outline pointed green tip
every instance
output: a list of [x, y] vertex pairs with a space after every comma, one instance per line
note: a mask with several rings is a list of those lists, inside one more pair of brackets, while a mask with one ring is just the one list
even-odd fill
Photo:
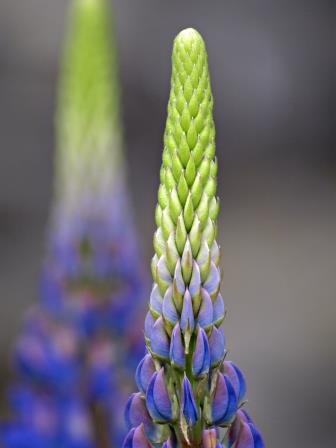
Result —
[[202, 37], [198, 31], [193, 28], [187, 28], [183, 30], [176, 36], [175, 42], [178, 43], [188, 44], [192, 44], [196, 42], [200, 42], [204, 43]]
[[96, 5], [97, 1], [95, 0], [77, 0], [77, 3], [83, 5], [83, 7], [91, 7], [95, 5]]
[[84, 5], [91, 6], [96, 4], [100, 1], [98, 0], [99, 1], [95, 0], [77, 0], [80, 2]]
[[101, 3], [101, 0], [76, 0], [76, 3], [84, 7], [94, 7], [98, 4]]
[[187, 232], [194, 256], [198, 251], [202, 233], [210, 248], [215, 236], [215, 224], [219, 208], [216, 193], [217, 162], [215, 156], [215, 128], [213, 118], [213, 103], [205, 44], [200, 34], [191, 27], [180, 32], [175, 39], [172, 57], [172, 67], [171, 86], [168, 107], [168, 113], [164, 137], [163, 163], [160, 175], [161, 186], [159, 190], [156, 223], [161, 230], [162, 238], [169, 240], [173, 228], [176, 230], [176, 244], [179, 255], [183, 254]]
[[180, 50], [184, 50], [188, 53], [199, 52], [205, 52], [205, 44], [203, 39], [200, 33], [196, 30], [192, 28], [186, 28], [179, 33], [176, 37], [174, 41], [174, 52], [178, 52]]
[[98, 0], [74, 0], [72, 5], [74, 10], [77, 11], [77, 14], [89, 14], [89, 15], [93, 14], [97, 14], [97, 10], [98, 11], [102, 8], [104, 1]]

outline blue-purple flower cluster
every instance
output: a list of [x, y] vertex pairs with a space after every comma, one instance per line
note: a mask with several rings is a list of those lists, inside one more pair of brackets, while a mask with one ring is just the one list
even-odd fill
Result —
[[[109, 253], [110, 263], [106, 260], [104, 273], [99, 275], [95, 261], [100, 257], [104, 258], [112, 245], [99, 245], [88, 265], [97, 269], [87, 269], [88, 255], [75, 254], [74, 247], [79, 247], [76, 240], [69, 249], [73, 258], [65, 256], [62, 264], [62, 252], [53, 258], [48, 254], [43, 273], [40, 303], [29, 311], [17, 340], [12, 358], [18, 382], [12, 388], [9, 399], [12, 417], [0, 429], [0, 446], [7, 448], [35, 448], [41, 446], [45, 448], [87, 448], [101, 446], [97, 441], [103, 432], [108, 446], [120, 446], [125, 430], [123, 410], [133, 383], [133, 370], [144, 352], [141, 340], [141, 327], [137, 315], [141, 315], [143, 281], [137, 252], [119, 255], [116, 248]], [[87, 237], [84, 244], [89, 245], [91, 240]], [[119, 269], [113, 269], [117, 263]]]
[[37, 387], [33, 388], [29, 386], [17, 385], [10, 390], [9, 399], [11, 410], [16, 416], [9, 422], [3, 423], [0, 428], [1, 446], [12, 448], [57, 448], [61, 447], [72, 448], [95, 448], [94, 436], [88, 409], [80, 396], [76, 394], [57, 395]]

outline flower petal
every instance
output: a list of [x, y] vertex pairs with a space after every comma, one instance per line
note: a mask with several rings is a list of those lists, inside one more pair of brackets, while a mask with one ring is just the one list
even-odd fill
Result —
[[184, 333], [188, 331], [193, 332], [195, 323], [194, 321], [194, 317], [191, 296], [188, 290], [186, 290], [183, 300], [183, 305], [180, 323], [181, 328], [183, 332]]
[[166, 265], [166, 261], [164, 256], [161, 256], [157, 264], [156, 269], [156, 280], [160, 289], [161, 294], [163, 295], [167, 289], [172, 283], [172, 278], [170, 273]]
[[233, 363], [230, 361], [225, 361], [223, 365], [223, 369], [224, 373], [228, 376], [235, 390], [236, 395], [238, 400], [238, 407], [243, 402], [246, 392], [246, 382], [243, 374], [239, 368]]
[[147, 315], [146, 315], [144, 327], [145, 338], [148, 340], [150, 340], [151, 335], [155, 320], [152, 315], [150, 311], [148, 311]]
[[216, 298], [219, 291], [221, 277], [220, 279], [220, 272], [218, 267], [213, 263], [215, 262], [211, 262], [210, 268], [210, 272], [204, 284], [204, 288], [206, 289], [213, 300]]
[[218, 375], [216, 387], [215, 392], [212, 403], [212, 420], [213, 424], [220, 426], [224, 426], [230, 423], [237, 409], [237, 400], [235, 392], [233, 387], [228, 377], [220, 373]]
[[213, 322], [218, 328], [223, 321], [225, 316], [225, 308], [224, 301], [220, 293], [219, 293], [213, 304]]
[[225, 353], [225, 340], [223, 332], [221, 329], [218, 329], [214, 326], [212, 330], [211, 334], [209, 338], [209, 342], [211, 358], [211, 366], [213, 367], [217, 365], [223, 360]]
[[188, 425], [193, 426], [198, 419], [198, 411], [196, 403], [194, 397], [192, 387], [189, 380], [185, 374], [182, 385], [182, 400], [181, 409], [184, 416]]
[[140, 362], [136, 370], [136, 372], [135, 377], [136, 383], [140, 391], [145, 395], [150, 381], [152, 377], [155, 372], [155, 368], [153, 360], [151, 356], [152, 355], [147, 354]]
[[254, 443], [254, 448], [264, 448], [265, 445], [262, 437], [261, 434], [254, 424], [250, 424], [252, 423], [249, 424], [253, 435]]
[[143, 423], [145, 424], [151, 423], [151, 419], [146, 407], [145, 401], [140, 393], [133, 393], [127, 402], [125, 412], [125, 420], [128, 427], [130, 428], [138, 426]]
[[173, 300], [172, 291], [172, 287], [169, 287], [166, 292], [163, 299], [162, 309], [162, 313], [164, 317], [164, 319], [168, 322], [173, 326], [175, 325], [178, 320], [178, 316], [176, 308]]
[[209, 329], [212, 326], [213, 322], [213, 304], [210, 296], [208, 292], [203, 288], [202, 287], [201, 294], [201, 304], [197, 320], [198, 324], [205, 329]]
[[173, 332], [172, 332], [170, 348], [170, 357], [171, 363], [179, 368], [184, 369], [185, 369], [185, 352], [183, 344], [182, 339], [181, 331], [179, 323], [177, 323], [174, 328]]
[[167, 334], [165, 330], [164, 323], [161, 316], [155, 323], [152, 330], [150, 338], [152, 352], [160, 358], [169, 360], [169, 339]]
[[251, 426], [247, 423], [241, 422], [240, 429], [237, 439], [235, 442], [235, 447], [240, 448], [254, 448], [255, 446], [254, 441], [253, 434], [251, 430]]
[[209, 371], [210, 365], [210, 350], [207, 336], [204, 330], [199, 326], [198, 329], [195, 347], [192, 360], [192, 372], [194, 377], [196, 378], [205, 374]]
[[179, 313], [182, 311], [182, 307], [183, 303], [182, 304], [184, 294], [185, 292], [185, 285], [182, 274], [180, 259], [178, 259], [175, 270], [173, 284], [173, 296], [175, 305]]
[[198, 265], [194, 260], [193, 262], [193, 268], [191, 280], [189, 286], [189, 291], [191, 295], [192, 299], [194, 314], [196, 315], [199, 311], [200, 303], [201, 281], [201, 277], [200, 270]]
[[160, 293], [160, 292], [159, 288], [157, 284], [154, 284], [151, 292], [150, 299], [150, 306], [152, 313], [156, 315], [158, 318], [162, 313], [162, 305], [163, 299]]
[[145, 433], [143, 425], [138, 426], [138, 427], [131, 429], [126, 438], [123, 445], [123, 448], [152, 448], [152, 446], [148, 440]]
[[260, 433], [247, 413], [243, 410], [237, 410], [236, 418], [227, 433], [226, 438], [226, 442], [229, 448], [237, 447], [242, 448], [264, 448], [264, 443], [262, 437]]
[[169, 422], [172, 418], [172, 407], [170, 399], [165, 382], [164, 373], [163, 367], [159, 372], [154, 374], [151, 380], [147, 390], [146, 398], [147, 408], [150, 414], [154, 421], [164, 423]]

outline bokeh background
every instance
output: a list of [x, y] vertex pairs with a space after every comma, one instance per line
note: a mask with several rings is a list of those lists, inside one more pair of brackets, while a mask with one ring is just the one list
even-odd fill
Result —
[[[224, 271], [223, 291], [229, 313], [225, 325], [230, 356], [245, 370], [249, 387], [249, 408], [263, 432], [268, 447], [331, 448], [336, 446], [336, 190], [335, 104], [333, 94], [335, 44], [333, 31], [335, 7], [332, 0], [223, 0], [201, 1], [115, 0], [114, 5], [118, 42], [129, 181], [145, 263], [149, 264], [152, 253], [153, 214], [155, 204], [170, 73], [170, 55], [173, 36], [182, 28], [193, 25], [202, 33], [207, 43], [215, 104], [217, 131], [217, 149], [220, 166], [219, 192], [222, 204], [219, 238], [223, 251], [222, 264]], [[62, 41], [67, 0], [0, 0], [0, 377], [0, 405], [4, 406], [4, 385], [8, 378], [8, 355], [24, 311], [35, 300], [37, 278], [43, 253], [45, 229], [52, 192], [53, 122], [58, 62]]]

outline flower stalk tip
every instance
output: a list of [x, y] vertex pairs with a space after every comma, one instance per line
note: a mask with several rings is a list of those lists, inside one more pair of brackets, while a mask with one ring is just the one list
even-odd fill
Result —
[[[145, 335], [148, 353], [137, 369], [136, 379], [154, 425], [165, 430], [166, 438], [156, 445], [148, 431], [143, 430], [151, 446], [178, 448], [182, 447], [225, 448], [233, 446], [243, 448], [263, 447], [255, 433], [255, 426], [240, 409], [245, 400], [246, 390], [245, 378], [239, 368], [225, 359], [226, 354], [224, 333], [220, 327], [225, 317], [224, 301], [220, 293], [221, 278], [219, 245], [216, 241], [219, 204], [217, 193], [217, 161], [215, 153], [215, 127], [213, 117], [213, 100], [205, 44], [200, 34], [191, 27], [180, 32], [174, 40], [172, 59], [171, 89], [168, 103], [158, 200], [155, 215], [157, 229], [154, 235], [154, 256], [151, 264], [153, 279], [153, 285], [145, 327]], [[155, 371], [144, 368], [150, 358]], [[136, 429], [130, 425], [130, 438]]]

